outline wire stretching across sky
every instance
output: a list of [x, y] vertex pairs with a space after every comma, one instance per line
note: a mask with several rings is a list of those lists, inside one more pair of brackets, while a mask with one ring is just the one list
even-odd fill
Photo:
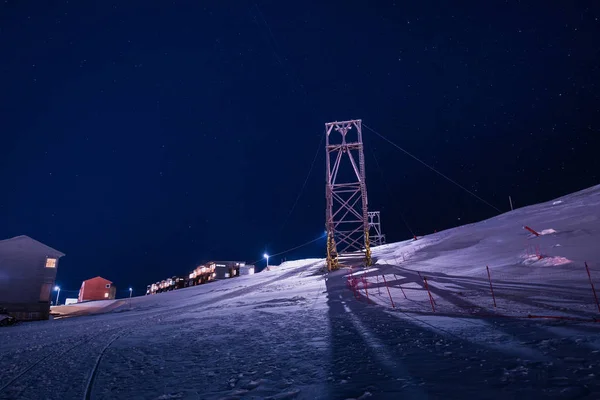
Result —
[[278, 237], [282, 233], [289, 219], [296, 207], [303, 193], [307, 183], [311, 175], [314, 168], [315, 163], [318, 157], [323, 141], [325, 135], [325, 131], [321, 137], [321, 138], [316, 152], [314, 156], [309, 170], [298, 194], [292, 206], [284, 220], [281, 226], [277, 235]]
[[[270, 257], [269, 258], [281, 255], [298, 249], [323, 239], [325, 238], [325, 234], [321, 236], [304, 243], [277, 253], [268, 255]], [[261, 258], [250, 264], [255, 264], [262, 260], [264, 258]]]
[[[383, 171], [376, 156], [373, 146], [369, 146], [376, 165], [379, 171], [383, 181], [384, 185], [387, 190], [388, 194], [392, 197], [392, 192], [388, 183], [384, 176]], [[405, 225], [413, 237], [415, 236], [414, 232], [413, 231], [409, 225], [402, 212], [399, 209], [399, 214]]]
[[[255, 1], [252, 8], [256, 11], [255, 19], [257, 24], [262, 25], [266, 28], [266, 32], [267, 40], [279, 65], [285, 70], [285, 74], [291, 81], [291, 85], [296, 87], [308, 98], [308, 93], [305, 87], [301, 82], [294, 70], [285, 60], [280, 54], [278, 43], [271, 28], [258, 4]], [[276, 236], [279, 237], [284, 230], [290, 218], [295, 210], [308, 182], [321, 149], [325, 135], [325, 131], [321, 136], [319, 144], [314, 156], [309, 170], [297, 196], [296, 197], [292, 206], [284, 219], [282, 224]], [[317, 112], [315, 105], [310, 100], [307, 104], [311, 112], [316, 116]], [[274, 239], [270, 239], [268, 243], [267, 248], [271, 245]]]
[[428, 168], [442, 177], [460, 188], [471, 195], [492, 208], [501, 213], [502, 211], [476, 194], [466, 188], [431, 166], [415, 156], [395, 143], [385, 137], [373, 129], [363, 123], [362, 126], [368, 129], [372, 132], [404, 153]]

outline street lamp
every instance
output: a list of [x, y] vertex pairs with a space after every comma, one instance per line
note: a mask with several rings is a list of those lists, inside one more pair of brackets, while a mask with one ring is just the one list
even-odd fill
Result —
[[266, 269], [268, 269], [269, 263], [268, 265], [269, 255], [266, 253], [264, 253], [263, 256], [266, 260]]
[[132, 294], [132, 290], [133, 290], [130, 286], [129, 290], [130, 294], [129, 298], [131, 298]]
[[55, 306], [56, 304], [58, 307], [58, 303], [60, 292], [60, 287], [55, 285], [54, 290], [57, 291], [56, 302]]

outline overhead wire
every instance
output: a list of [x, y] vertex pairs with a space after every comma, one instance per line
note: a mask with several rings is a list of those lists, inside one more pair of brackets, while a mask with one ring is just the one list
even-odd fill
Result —
[[[376, 165], [379, 171], [385, 186], [387, 190], [390, 195], [394, 195], [393, 194], [389, 185], [385, 179], [383, 172], [383, 170], [380, 165], [378, 160], [373, 149], [373, 146], [369, 146], [370, 149]], [[410, 227], [402, 212], [398, 210], [400, 216], [404, 223], [406, 227], [413, 237], [415, 236], [414, 232], [413, 231]]]
[[[281, 255], [298, 249], [318, 241], [324, 239], [326, 235], [324, 235], [314, 239], [313, 239], [304, 243], [300, 245], [295, 246], [286, 250], [273, 254], [269, 255], [269, 258]], [[263, 259], [264, 258], [259, 258], [259, 259], [251, 263], [251, 264], [255, 264]]]
[[[253, 7], [256, 11], [256, 22], [259, 23], [258, 18], [260, 18], [260, 22], [266, 29], [267, 40], [277, 61], [285, 70], [285, 75], [291, 80], [291, 84], [300, 89], [308, 99], [308, 91], [301, 81], [293, 68], [285, 62], [287, 60], [280, 55], [279, 45], [269, 24], [257, 2], [253, 2]], [[279, 237], [286, 227], [289, 220], [296, 208], [310, 178], [320, 151], [325, 135], [324, 131], [312, 161], [311, 165], [298, 194], [295, 199], [292, 206], [288, 212], [276, 236]], [[309, 102], [307, 104], [312, 112], [316, 114], [316, 108], [313, 103]], [[268, 243], [267, 247], [269, 247], [275, 239], [271, 239]]]
[[410, 157], [417, 161], [445, 179], [452, 183], [466, 192], [500, 213], [503, 211], [501, 210], [487, 201], [463, 186], [428, 164], [423, 161], [387, 138], [382, 135], [378, 132], [363, 123], [362, 126], [368, 129], [387, 142]]
[[[287, 224], [289, 219], [296, 207], [303, 193], [307, 183], [312, 173], [316, 161], [320, 152], [321, 147], [325, 135], [325, 131], [321, 137], [321, 138], [316, 152], [314, 156], [310, 167], [308, 173], [305, 178], [300, 190], [292, 206], [284, 220], [278, 232], [277, 237], [281, 234]], [[272, 241], [268, 242], [271, 243]]]

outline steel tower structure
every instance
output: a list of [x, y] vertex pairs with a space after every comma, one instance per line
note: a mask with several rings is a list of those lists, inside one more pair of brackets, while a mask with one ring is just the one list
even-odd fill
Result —
[[346, 121], [326, 123], [326, 211], [327, 249], [327, 262], [328, 270], [334, 270], [338, 268], [338, 254], [356, 251], [365, 251], [365, 265], [371, 265], [371, 258], [369, 234], [368, 204], [366, 187], [364, 154], [363, 149], [361, 120]]
[[370, 233], [369, 237], [371, 246], [377, 246], [385, 244], [385, 236], [381, 230], [380, 215], [380, 211], [368, 211], [368, 215], [369, 223]]

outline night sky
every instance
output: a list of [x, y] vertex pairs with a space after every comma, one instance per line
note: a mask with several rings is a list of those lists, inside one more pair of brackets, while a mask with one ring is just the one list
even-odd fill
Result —
[[[147, 284], [177, 274], [187, 274], [201, 261], [220, 259], [255, 261], [266, 251], [276, 253], [321, 236], [324, 230], [325, 188], [323, 147], [301, 192], [327, 121], [361, 118], [363, 122], [505, 212], [510, 194], [516, 207], [536, 203], [600, 183], [600, 6], [597, 1], [565, 2], [470, 1], [449, 7], [447, 1], [342, 1], [262, 2], [186, 1], [5, 1], [0, 3], [0, 239], [26, 234], [67, 254], [60, 263], [57, 281], [64, 290], [78, 290], [81, 280], [100, 275], [115, 282], [122, 295], [131, 284], [140, 295]], [[494, 216], [497, 212], [364, 129], [369, 206], [382, 212], [382, 228], [391, 242]], [[324, 255], [324, 239], [285, 255], [289, 258]]]

